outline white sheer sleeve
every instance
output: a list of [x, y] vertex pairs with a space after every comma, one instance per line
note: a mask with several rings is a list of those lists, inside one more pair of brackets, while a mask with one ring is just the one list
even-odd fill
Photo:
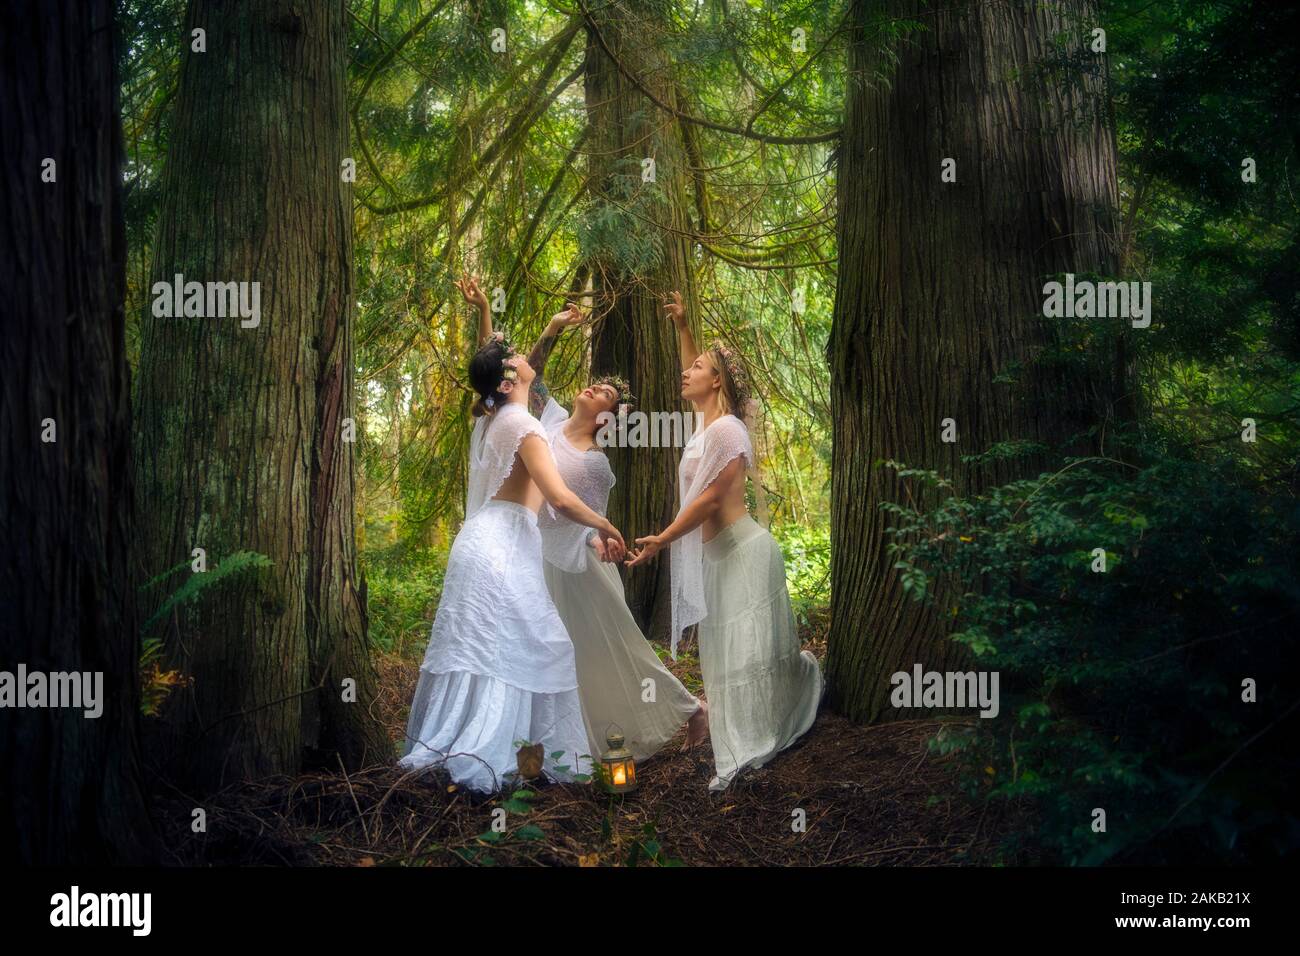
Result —
[[754, 456], [751, 440], [746, 425], [733, 415], [727, 415], [719, 418], [703, 432], [700, 462], [694, 474], [692, 499], [710, 485], [730, 462], [738, 457], [744, 457], [746, 470], [753, 466]]
[[563, 424], [570, 417], [569, 412], [552, 397], [548, 396], [548, 400], [540, 418], [540, 423], [545, 431], [550, 434], [554, 428]]
[[466, 518], [470, 517], [495, 495], [511, 472], [521, 443], [530, 434], [538, 435], [549, 448], [549, 442], [542, 426], [521, 404], [507, 402], [494, 414], [480, 417], [475, 425], [470, 444], [470, 469], [467, 493]]
[[[734, 416], [726, 414], [692, 438], [684, 451], [679, 469], [680, 501], [679, 515], [712, 483], [729, 463], [739, 457], [743, 458], [747, 469], [754, 465], [754, 453], [745, 423]], [[703, 534], [701, 525], [670, 544], [671, 572], [671, 655], [676, 659], [676, 645], [683, 631], [702, 620], [707, 612], [704, 602], [703, 577]]]

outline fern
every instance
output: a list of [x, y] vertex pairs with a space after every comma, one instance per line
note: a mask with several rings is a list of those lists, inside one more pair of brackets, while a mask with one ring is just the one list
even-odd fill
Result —
[[[274, 563], [266, 556], [257, 552], [239, 551], [230, 555], [209, 571], [192, 574], [181, 587], [169, 595], [141, 629], [146, 633], [154, 624], [182, 604], [194, 602], [209, 588], [242, 571], [252, 568], [270, 568]], [[167, 577], [179, 569], [173, 569], [153, 581]]]
[[[180, 605], [198, 600], [208, 589], [233, 575], [251, 568], [270, 568], [274, 563], [266, 556], [257, 552], [241, 551], [231, 555], [210, 571], [192, 574], [182, 585], [168, 596], [141, 629], [143, 640], [138, 666], [141, 688], [141, 713], [146, 716], [155, 716], [160, 712], [162, 703], [174, 688], [188, 684], [191, 680], [178, 669], [166, 670], [162, 669], [162, 642], [159, 638], [145, 636], [153, 625]], [[190, 562], [182, 562], [150, 580], [139, 588], [144, 591], [170, 577], [185, 567]]]

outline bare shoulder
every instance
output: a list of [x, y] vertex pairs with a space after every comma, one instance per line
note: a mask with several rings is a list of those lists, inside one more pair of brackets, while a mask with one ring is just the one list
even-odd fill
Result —
[[734, 415], [729, 414], [720, 417], [707, 429], [705, 437], [711, 443], [729, 445], [748, 445], [749, 441], [748, 429], [744, 423]]

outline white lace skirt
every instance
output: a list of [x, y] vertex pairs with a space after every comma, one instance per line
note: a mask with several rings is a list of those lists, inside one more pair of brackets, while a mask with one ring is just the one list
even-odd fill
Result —
[[811, 652], [801, 651], [787, 589], [781, 547], [764, 528], [747, 515], [704, 543], [704, 586], [706, 615], [699, 625], [698, 646], [705, 693], [709, 703], [710, 734], [716, 773], [709, 786], [712, 791], [726, 789], [741, 768], [762, 766], [773, 756], [796, 741], [814, 723], [823, 688], [819, 665]]
[[411, 708], [402, 758], [397, 766], [409, 770], [442, 763], [457, 784], [476, 791], [494, 792], [504, 785], [506, 773], [517, 769], [516, 753], [522, 744], [543, 743], [545, 772], [558, 779], [571, 779], [574, 773], [591, 773], [591, 757], [578, 694], [573, 646], [546, 589], [542, 573], [541, 544], [535, 512], [514, 502], [490, 501], [464, 523], [451, 548], [442, 593]]
[[628, 609], [622, 582], [613, 564], [600, 561], [587, 545], [586, 568], [578, 573], [569, 573], [548, 562], [544, 564], [544, 576], [551, 595], [575, 649], [580, 698], [591, 752], [598, 757], [606, 747], [606, 735], [612, 724], [621, 729], [635, 760], [645, 760], [664, 746], [699, 707], [699, 702], [663, 665]]

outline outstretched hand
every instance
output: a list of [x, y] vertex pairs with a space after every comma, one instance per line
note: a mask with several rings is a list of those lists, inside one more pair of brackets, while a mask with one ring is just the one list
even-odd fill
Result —
[[577, 303], [568, 302], [565, 310], [555, 314], [551, 319], [552, 326], [557, 330], [581, 324], [586, 319]]
[[628, 559], [624, 562], [627, 567], [634, 567], [648, 562], [655, 557], [664, 546], [664, 541], [660, 535], [651, 535], [635, 539], [635, 544], [642, 547], [630, 553]]
[[665, 315], [673, 321], [674, 326], [680, 328], [686, 323], [685, 308], [679, 291], [674, 291], [666, 297], [665, 304]]
[[480, 277], [467, 275], [458, 280], [453, 280], [453, 284], [460, 290], [466, 302], [481, 307], [488, 306], [488, 301], [486, 295], [480, 287]]

